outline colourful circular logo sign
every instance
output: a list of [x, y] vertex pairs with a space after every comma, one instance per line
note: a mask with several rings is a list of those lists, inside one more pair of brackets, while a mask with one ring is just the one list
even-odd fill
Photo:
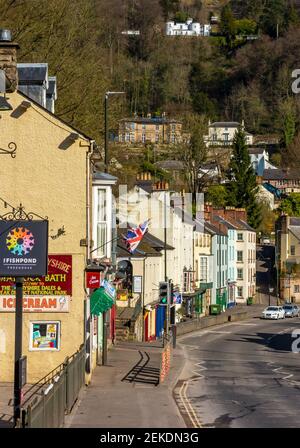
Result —
[[34, 246], [34, 238], [32, 233], [27, 229], [23, 227], [18, 228], [11, 229], [8, 234], [6, 240], [6, 244], [9, 251], [16, 255], [22, 256], [30, 253]]

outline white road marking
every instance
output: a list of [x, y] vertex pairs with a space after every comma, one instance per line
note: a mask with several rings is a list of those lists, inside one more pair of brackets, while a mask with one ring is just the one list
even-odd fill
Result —
[[222, 331], [212, 330], [208, 330], [207, 333], [222, 334], [230, 334], [233, 332], [227, 331]]
[[231, 325], [246, 326], [257, 326], [257, 323], [243, 323], [233, 322], [229, 324]]

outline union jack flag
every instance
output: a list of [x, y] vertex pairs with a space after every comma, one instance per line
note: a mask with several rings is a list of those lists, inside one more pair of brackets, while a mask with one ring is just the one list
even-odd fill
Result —
[[123, 236], [126, 246], [130, 253], [134, 253], [146, 232], [148, 231], [149, 221], [150, 220], [146, 220], [145, 222], [141, 224], [137, 227], [135, 227], [128, 229], [126, 236], [123, 235]]

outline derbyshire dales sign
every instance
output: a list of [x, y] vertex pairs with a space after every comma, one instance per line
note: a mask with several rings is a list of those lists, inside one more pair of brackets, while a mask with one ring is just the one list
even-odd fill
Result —
[[0, 276], [26, 277], [39, 276], [47, 275], [48, 241], [48, 221], [27, 221], [17, 220], [9, 221], [9, 220], [0, 221]]
[[[60, 254], [62, 255], [53, 255], [49, 254], [48, 259], [48, 275], [41, 277], [25, 277], [23, 285], [23, 312], [69, 312], [69, 305], [72, 295], [72, 255]], [[10, 312], [15, 311], [15, 277], [2, 277], [0, 280], [0, 312]]]

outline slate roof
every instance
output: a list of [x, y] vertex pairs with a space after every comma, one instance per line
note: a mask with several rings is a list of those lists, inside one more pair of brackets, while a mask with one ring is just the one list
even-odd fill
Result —
[[246, 230], [253, 232], [255, 232], [255, 230], [245, 221], [238, 219], [234, 221], [239, 225], [240, 230], [241, 229]]
[[263, 179], [266, 180], [299, 180], [300, 178], [300, 174], [298, 170], [291, 169], [291, 170], [271, 169], [265, 169], [263, 173]]
[[168, 170], [183, 170], [184, 168], [184, 164], [182, 161], [174, 160], [163, 160], [165, 161], [160, 161], [155, 163], [155, 165], [163, 169]]
[[214, 127], [212, 128], [219, 127], [225, 127], [230, 128], [235, 127], [233, 128], [238, 127], [242, 125], [238, 122], [214, 122], [209, 125], [209, 127]]
[[205, 229], [208, 233], [212, 235], [212, 236], [215, 235], [227, 236], [226, 233], [222, 232], [218, 227], [214, 225], [209, 222], [206, 221], [205, 224]]
[[250, 147], [249, 149], [248, 147], [249, 154], [263, 154], [265, 150], [264, 148], [258, 148]]
[[38, 85], [46, 83], [48, 85], [48, 63], [17, 63], [18, 76], [19, 80], [18, 81], [19, 85], [33, 85], [38, 84]]
[[289, 231], [300, 241], [300, 227], [296, 225], [290, 225], [289, 227]]
[[153, 189], [153, 181], [151, 180], [139, 180], [134, 184], [138, 187], [141, 188], [147, 192], [147, 193], [151, 193]]
[[97, 171], [93, 173], [93, 180], [100, 180], [104, 181], [117, 182], [118, 180], [118, 178], [109, 174], [104, 172]]
[[165, 117], [150, 117], [152, 118], [144, 117], [134, 117], [130, 118], [125, 118], [120, 120], [120, 122], [130, 122], [146, 124], [161, 124], [178, 123], [182, 123], [181, 121], [173, 119], [169, 119]]
[[233, 230], [237, 230], [238, 228], [238, 226], [231, 222], [227, 220], [220, 216], [216, 215], [214, 215], [213, 218], [213, 220], [221, 223], [225, 225], [228, 229]]

